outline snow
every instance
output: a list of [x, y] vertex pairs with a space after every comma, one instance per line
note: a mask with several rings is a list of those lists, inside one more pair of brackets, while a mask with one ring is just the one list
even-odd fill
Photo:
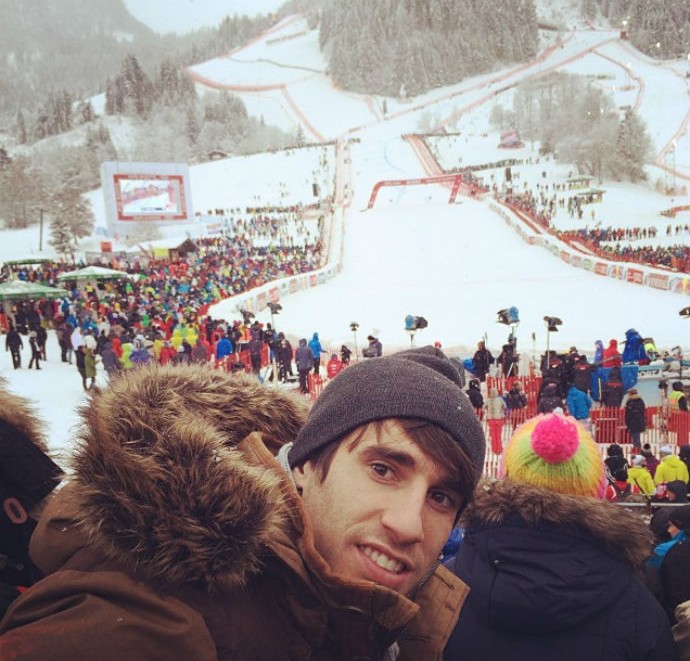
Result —
[[[497, 149], [499, 135], [489, 129], [488, 116], [495, 102], [509, 106], [513, 85], [526, 77], [561, 69], [594, 77], [612, 92], [616, 106], [634, 105], [647, 124], [653, 140], [656, 164], [649, 164], [649, 182], [642, 185], [604, 181], [604, 202], [587, 208], [580, 224], [561, 214], [556, 223], [564, 229], [592, 223], [591, 210], [604, 227], [656, 226], [659, 230], [658, 242], [690, 242], [688, 233], [665, 240], [666, 224], [690, 223], [687, 211], [672, 221], [658, 214], [671, 206], [690, 203], [687, 193], [670, 197], [655, 191], [655, 183], [668, 179], [669, 147], [675, 139], [675, 180], [687, 189], [690, 178], [688, 123], [690, 108], [685, 61], [655, 64], [623, 42], [615, 31], [583, 29], [561, 34], [563, 46], [547, 47], [534, 61], [481, 76], [407, 100], [385, 99], [388, 112], [383, 116], [383, 99], [339, 91], [327, 77], [315, 37], [301, 18], [287, 18], [245, 49], [193, 67], [203, 89], [231, 89], [243, 99], [251, 112], [292, 131], [300, 125], [310, 142], [330, 141], [327, 145], [221, 160], [189, 168], [194, 207], [199, 212], [271, 204], [313, 203], [312, 183], [329, 192], [339, 172], [334, 235], [342, 222], [342, 252], [337, 241], [332, 245], [332, 263], [319, 279], [322, 284], [280, 297], [283, 309], [275, 319], [276, 327], [292, 337], [309, 337], [317, 330], [325, 346], [335, 350], [344, 342], [361, 350], [369, 333], [379, 336], [386, 352], [411, 345], [403, 326], [406, 314], [425, 316], [430, 325], [413, 337], [416, 345], [440, 341], [449, 353], [466, 358], [485, 334], [491, 349], [499, 351], [510, 329], [496, 322], [498, 309], [514, 306], [520, 310], [519, 349], [529, 357], [544, 351], [547, 340], [544, 315], [561, 317], [562, 328], [548, 337], [551, 348], [566, 349], [572, 345], [591, 354], [595, 339], [623, 341], [626, 329], [634, 327], [644, 336], [654, 336], [659, 347], [690, 346], [688, 322], [677, 313], [689, 303], [686, 296], [607, 278], [567, 265], [551, 252], [526, 240], [536, 232], [525, 230], [523, 239], [500, 215], [491, 201], [462, 197], [448, 205], [449, 189], [439, 185], [382, 188], [374, 209], [366, 209], [373, 186], [382, 180], [428, 177], [427, 168], [403, 135], [420, 131], [423, 124], [461, 134], [437, 140], [441, 160], [469, 165], [509, 157], [538, 159], [537, 145], [509, 151]], [[85, 400], [76, 367], [60, 364], [55, 337], [50, 333], [48, 361], [39, 373], [12, 369], [9, 353], [0, 353], [0, 370], [16, 392], [29, 396], [50, 427], [50, 446], [68, 455], [74, 439], [75, 408]], [[51, 254], [45, 234], [40, 252], [37, 227], [1, 233], [0, 259]], [[563, 182], [573, 168], [546, 158], [518, 168], [521, 182]], [[97, 250], [106, 223], [101, 190], [89, 194], [97, 219], [98, 232], [80, 245], [85, 250]], [[238, 300], [229, 300], [214, 307], [214, 317], [238, 318]], [[164, 231], [166, 238], [204, 233], [202, 222]], [[202, 19], [221, 3], [190, 1]], [[166, 9], [166, 18], [181, 14], [184, 2], [176, 0], [176, 10]], [[127, 2], [132, 5], [153, 10], [153, 2]], [[352, 320], [360, 323], [356, 337], [350, 330]], [[257, 318], [271, 321], [266, 310]]]

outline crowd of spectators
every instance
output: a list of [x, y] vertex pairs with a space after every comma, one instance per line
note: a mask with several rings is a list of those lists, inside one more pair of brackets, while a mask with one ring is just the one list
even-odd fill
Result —
[[[234, 352], [247, 349], [252, 338], [249, 317], [228, 322], [209, 318], [208, 307], [221, 300], [278, 279], [315, 270], [321, 265], [320, 221], [312, 223], [313, 228], [289, 215], [282, 217], [258, 214], [249, 218], [233, 220], [223, 236], [201, 238], [194, 242], [194, 250], [185, 255], [172, 258], [154, 258], [151, 254], [114, 257], [100, 264], [124, 272], [128, 276], [97, 283], [64, 285], [57, 276], [85, 265], [50, 262], [17, 268], [12, 277], [69, 288], [69, 296], [62, 300], [33, 302], [5, 302], [2, 311], [9, 322], [25, 334], [38, 327], [54, 328], [59, 334], [77, 332], [96, 341], [94, 349], [99, 354], [107, 341], [117, 346], [143, 344], [154, 359], [159, 360], [164, 346], [169, 343], [175, 351], [189, 356], [198, 339], [205, 344], [209, 355], [219, 336], [231, 337]], [[63, 353], [63, 359], [66, 363], [69, 357]]]
[[622, 245], [618, 242], [612, 245], [604, 240], [598, 238], [596, 234], [582, 230], [576, 231], [558, 232], [559, 238], [567, 242], [574, 241], [586, 247], [597, 255], [609, 260], [631, 262], [649, 265], [655, 267], [663, 267], [684, 273], [690, 272], [690, 246], [679, 244], [668, 246], [653, 246], [649, 245], [638, 247], [627, 245]]
[[[555, 230], [552, 221], [558, 209], [566, 209], [572, 218], [582, 219], [584, 214], [583, 205], [592, 201], [585, 197], [575, 195], [566, 197], [558, 195], [556, 191], [564, 189], [562, 185], [537, 184], [535, 191], [526, 186], [521, 192], [513, 188], [500, 189], [494, 184], [493, 191], [495, 196], [504, 203], [523, 212], [546, 229], [554, 231], [559, 238], [566, 242], [574, 241], [588, 248], [592, 253], [606, 259], [639, 263], [657, 267], [663, 267], [685, 273], [690, 272], [690, 247], [680, 244], [669, 246], [648, 245], [640, 246], [623, 245], [623, 241], [632, 242], [656, 239], [659, 230], [654, 226], [623, 228], [601, 227], [564, 231]], [[677, 236], [690, 233], [690, 226], [681, 224], [669, 224], [666, 228], [666, 236]]]
[[605, 242], [636, 241], [646, 239], [652, 239], [656, 237], [658, 232], [657, 228], [653, 226], [643, 228], [637, 227], [619, 228], [615, 228], [609, 227], [584, 228], [577, 231], [578, 236], [594, 242], [598, 244]]
[[551, 221], [555, 212], [555, 205], [558, 203], [555, 195], [549, 197], [544, 189], [535, 194], [531, 189], [526, 189], [522, 192], [509, 192], [502, 196], [502, 202], [525, 213], [545, 228], [549, 228]]

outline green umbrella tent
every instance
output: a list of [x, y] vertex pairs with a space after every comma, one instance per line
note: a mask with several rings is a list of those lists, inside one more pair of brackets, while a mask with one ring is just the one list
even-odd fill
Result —
[[1, 260], [1, 263], [8, 266], [27, 266], [39, 264], [48, 264], [52, 262], [52, 260], [48, 258], [40, 257], [26, 257], [24, 258], [18, 258], [5, 260]]
[[12, 280], [0, 284], [0, 301], [13, 300], [47, 298], [51, 299], [64, 297], [69, 295], [68, 291], [60, 288], [56, 288], [22, 280]]

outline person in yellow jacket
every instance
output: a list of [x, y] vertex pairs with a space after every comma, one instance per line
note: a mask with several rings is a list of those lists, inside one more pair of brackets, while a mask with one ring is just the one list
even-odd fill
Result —
[[647, 496], [651, 496], [655, 494], [656, 488], [652, 477], [646, 466], [646, 460], [644, 456], [640, 455], [635, 455], [632, 460], [632, 465], [628, 470], [628, 483], [635, 485]]
[[669, 445], [665, 445], [660, 448], [659, 452], [661, 460], [655, 472], [654, 481], [657, 484], [667, 483], [676, 480], [681, 480], [687, 484], [690, 478], [686, 464], [674, 454], [673, 448]]
[[688, 411], [688, 404], [684, 389], [683, 383], [680, 381], [674, 381], [672, 384], [672, 390], [668, 396], [670, 407], [672, 411]]
[[668, 430], [677, 434], [677, 443], [680, 445], [687, 445], [690, 440], [690, 420], [688, 417], [688, 401], [685, 392], [683, 383], [679, 381], [672, 382], [672, 389], [668, 396], [670, 415]]

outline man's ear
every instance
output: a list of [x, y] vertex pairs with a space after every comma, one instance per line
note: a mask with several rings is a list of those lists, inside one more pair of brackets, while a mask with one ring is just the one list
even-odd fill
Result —
[[293, 479], [299, 493], [301, 494], [304, 488], [313, 477], [314, 471], [311, 461], [307, 460], [301, 464], [292, 468], [292, 473]]

